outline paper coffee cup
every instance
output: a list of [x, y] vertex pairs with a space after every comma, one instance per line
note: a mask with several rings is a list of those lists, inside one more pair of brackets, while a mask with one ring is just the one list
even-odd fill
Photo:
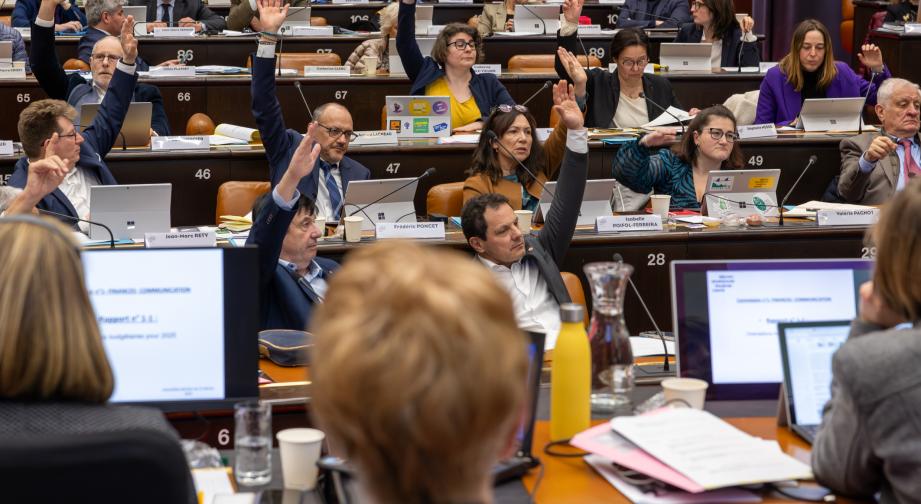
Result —
[[517, 225], [522, 234], [530, 234], [531, 230], [531, 226], [533, 214], [533, 211], [529, 210], [516, 210], [514, 212], [517, 217]]
[[652, 213], [660, 216], [662, 220], [663, 224], [667, 223], [671, 196], [669, 195], [655, 194], [650, 196], [652, 209]]
[[364, 74], [368, 76], [374, 76], [377, 74], [378, 56], [366, 56], [362, 58], [362, 62], [365, 66], [365, 70]]
[[314, 221], [320, 233], [320, 238], [319, 236], [318, 241], [323, 240], [326, 233], [326, 219], [322, 217], [316, 217]]
[[689, 406], [695, 409], [703, 410], [708, 382], [699, 379], [691, 378], [668, 378], [661, 382], [666, 403], [675, 400], [686, 402]]
[[345, 238], [347, 242], [358, 242], [361, 240], [363, 217], [361, 216], [349, 216], [344, 218], [345, 226]]
[[279, 431], [276, 435], [279, 445], [284, 484], [285, 488], [301, 490], [313, 490], [316, 486], [318, 471], [317, 462], [320, 457], [322, 442], [326, 435], [321, 430], [306, 428], [292, 428]]

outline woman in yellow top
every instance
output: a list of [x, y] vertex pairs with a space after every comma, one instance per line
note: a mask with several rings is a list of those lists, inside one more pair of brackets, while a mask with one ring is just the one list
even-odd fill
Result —
[[515, 105], [514, 101], [496, 76], [491, 74], [477, 74], [472, 69], [473, 65], [484, 57], [482, 38], [475, 29], [461, 23], [453, 23], [446, 26], [436, 40], [431, 56], [423, 56], [415, 39], [415, 0], [401, 0], [398, 17], [397, 48], [403, 66], [412, 83], [411, 95], [449, 96], [453, 131], [464, 132], [481, 130], [483, 124], [482, 119], [488, 116], [493, 109], [500, 105]]

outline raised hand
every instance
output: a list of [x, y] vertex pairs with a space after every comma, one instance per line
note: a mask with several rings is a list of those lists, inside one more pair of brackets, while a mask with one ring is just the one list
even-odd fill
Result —
[[201, 32], [203, 28], [202, 24], [189, 17], [183, 17], [178, 22], [179, 27], [190, 27], [190, 26], [194, 28], [196, 32]]
[[288, 14], [289, 6], [284, 4], [282, 0], [258, 0], [257, 7], [261, 24], [262, 22], [263, 31], [271, 33], [277, 33]]
[[743, 33], [752, 33], [755, 23], [753, 18], [749, 16], [746, 16], [740, 20], [739, 24]]
[[675, 141], [677, 137], [677, 133], [675, 128], [658, 128], [644, 136], [640, 141], [641, 145], [651, 148], [665, 146], [669, 145]]
[[581, 98], [585, 96], [586, 90], [587, 75], [577, 57], [563, 47], [558, 47], [557, 53], [560, 60], [573, 82], [575, 95]]
[[880, 50], [875, 44], [866, 44], [861, 47], [861, 51], [857, 56], [861, 63], [865, 66], [869, 68], [874, 72], [882, 72], [884, 68], [883, 58]]
[[568, 23], [578, 24], [579, 18], [581, 14], [584, 3], [584, 0], [565, 0], [562, 7], [564, 18]]
[[56, 189], [64, 179], [69, 171], [69, 160], [63, 159], [56, 155], [49, 155], [42, 159], [29, 164], [28, 171], [28, 179], [24, 191], [34, 198], [38, 201]]
[[574, 87], [564, 80], [561, 80], [553, 86], [553, 108], [558, 114], [564, 125], [570, 130], [575, 130], [582, 129], [584, 125], [584, 118], [575, 98]]
[[316, 123], [310, 123], [306, 134], [301, 141], [292, 158], [285, 173], [279, 183], [277, 187], [279, 194], [284, 200], [288, 201], [292, 199], [294, 195], [298, 184], [302, 178], [311, 174], [313, 170], [320, 151], [320, 145], [315, 140]]
[[134, 17], [129, 15], [124, 20], [119, 38], [123, 51], [123, 57], [124, 63], [130, 65], [134, 64], [137, 57], [137, 40], [134, 36]]

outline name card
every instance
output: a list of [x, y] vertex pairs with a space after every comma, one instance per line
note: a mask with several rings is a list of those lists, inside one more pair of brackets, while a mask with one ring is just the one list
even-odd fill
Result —
[[0, 140], [0, 155], [5, 155], [10, 156], [14, 154], [13, 143], [11, 140]]
[[206, 232], [171, 232], [145, 233], [145, 244], [147, 248], [175, 248], [204, 247], [211, 248], [216, 246], [216, 235], [214, 231], [208, 231]]
[[590, 24], [588, 25], [579, 25], [577, 30], [579, 35], [601, 34], [601, 24]]
[[624, 5], [626, 0], [598, 0], [598, 4], [605, 5]]
[[153, 31], [153, 36], [163, 38], [194, 37], [196, 32], [194, 26], [190, 26], [186, 27], [156, 27]]
[[759, 69], [761, 73], [765, 73], [772, 68], [778, 65], [780, 63], [776, 62], [761, 62], [759, 65]]
[[[648, 63], [644, 69], [644, 73], [655, 74], [655, 63]], [[609, 69], [608, 67], [609, 72], [614, 73], [617, 68], [617, 63], [609, 63]]]
[[174, 151], [197, 150], [208, 150], [210, 147], [209, 136], [156, 136], [151, 138], [151, 150], [156, 151]]
[[748, 139], [776, 137], [777, 133], [775, 124], [759, 124], [754, 125], [740, 126], [736, 129], [741, 139], [745, 140]]
[[9, 80], [22, 79], [26, 79], [25, 73], [25, 69], [22, 67], [17, 67], [6, 67], [0, 68], [0, 79]]
[[876, 223], [879, 217], [879, 208], [867, 208], [865, 209], [837, 209], [819, 210], [817, 213], [817, 223], [821, 226], [850, 225], [871, 225]]
[[174, 66], [155, 66], [150, 68], [148, 76], [152, 78], [177, 77], [195, 77], [195, 66], [179, 65]]
[[444, 239], [445, 235], [444, 222], [419, 222], [417, 223], [377, 223], [376, 228], [376, 239]]
[[639, 231], [660, 231], [663, 229], [661, 217], [658, 215], [651, 214], [647, 215], [627, 215], [599, 216], [596, 218], [595, 231], [599, 233], [614, 232]]
[[905, 34], [921, 34], [921, 23], [906, 23], [904, 26], [905, 30]]
[[229, 0], [208, 0], [206, 4], [210, 7], [218, 6], [222, 7], [226, 7], [231, 6], [231, 1]]
[[368, 4], [370, 0], [332, 0], [332, 4]]
[[333, 26], [294, 26], [292, 30], [292, 35], [297, 36], [334, 36], [334, 30]]
[[502, 70], [501, 64], [474, 64], [473, 67], [474, 72], [478, 74], [492, 74], [497, 76], [501, 76]]
[[14, 27], [14, 29], [20, 33], [24, 38], [28, 40], [30, 38], [31, 34], [31, 28], [29, 27]]
[[438, 0], [438, 3], [453, 4], [474, 4], [473, 0]]
[[398, 139], [396, 131], [390, 130], [375, 130], [373, 131], [358, 131], [354, 132], [359, 136], [349, 145], [359, 145], [363, 146], [376, 145], [398, 145]]
[[312, 76], [335, 76], [346, 77], [350, 76], [350, 68], [346, 66], [304, 66], [304, 75], [309, 77]]
[[431, 25], [426, 28], [426, 34], [431, 36], [435, 36], [439, 35], [446, 25]]

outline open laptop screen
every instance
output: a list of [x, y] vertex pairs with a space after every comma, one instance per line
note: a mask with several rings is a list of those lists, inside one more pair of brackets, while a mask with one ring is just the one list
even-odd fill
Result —
[[257, 397], [258, 335], [257, 267], [255, 249], [135, 249], [89, 250], [82, 253], [87, 287], [96, 315], [106, 352], [115, 377], [115, 388], [110, 402], [147, 404], [169, 411], [188, 411], [229, 407], [237, 400]]
[[787, 398], [787, 405], [791, 424], [800, 425], [820, 425], [823, 408], [831, 396], [832, 368], [832, 356], [847, 339], [850, 329], [850, 321], [834, 321], [779, 324], [780, 339]]
[[819, 260], [699, 261], [676, 261], [672, 263], [672, 296], [674, 325], [678, 346], [678, 364], [680, 376], [700, 378], [709, 382], [708, 399], [776, 399], [782, 379], [782, 369], [777, 323], [830, 320], [851, 320], [857, 315], [858, 287], [870, 278], [872, 261], [824, 259]]

